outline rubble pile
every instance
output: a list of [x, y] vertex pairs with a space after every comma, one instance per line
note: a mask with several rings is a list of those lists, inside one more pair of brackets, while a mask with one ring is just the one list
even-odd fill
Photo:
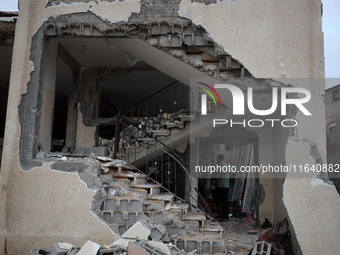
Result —
[[[146, 175], [138, 173], [123, 160], [106, 157], [85, 157], [77, 155], [50, 154], [42, 155], [54, 162], [74, 162], [85, 161], [92, 165], [98, 164], [97, 169], [93, 174], [102, 180], [102, 196], [98, 197], [92, 210], [104, 223], [121, 237], [111, 244], [101, 246], [89, 240], [83, 247], [62, 243], [56, 243], [50, 250], [43, 248], [36, 249], [30, 254], [56, 254], [60, 255], [85, 254], [105, 254], [109, 255], [122, 254], [199, 254], [245, 254], [239, 251], [249, 252], [260, 234], [259, 230], [254, 233], [251, 225], [246, 224], [246, 228], [236, 230], [240, 223], [236, 219], [228, 222], [220, 223], [208, 220], [203, 213], [189, 211], [189, 205], [180, 201], [176, 201], [174, 195], [170, 193], [162, 193], [162, 185], [150, 181]], [[90, 245], [92, 253], [82, 253], [80, 252]]]
[[187, 254], [183, 250], [179, 250], [177, 247], [170, 243], [168, 244], [158, 241], [148, 240], [149, 236], [151, 232], [147, 225], [140, 221], [130, 228], [123, 237], [119, 239], [110, 245], [104, 245], [102, 246], [90, 240], [88, 240], [81, 248], [68, 243], [55, 243], [50, 250], [43, 248], [34, 249], [31, 253], [31, 255], [101, 255], [138, 255], [142, 254], [165, 255], [183, 255]]
[[[120, 144], [125, 147], [129, 147], [133, 146], [140, 147], [143, 143], [147, 143], [150, 141], [150, 137], [167, 136], [171, 136], [171, 128], [176, 128], [183, 129], [186, 121], [191, 121], [197, 118], [191, 115], [188, 109], [182, 109], [178, 111], [173, 113], [161, 113], [154, 117], [145, 118], [140, 120], [138, 127], [131, 125], [123, 129], [120, 134]], [[114, 140], [109, 142], [112, 144]], [[147, 133], [150, 135], [148, 137]], [[145, 130], [146, 132], [141, 131]]]
[[[150, 181], [146, 175], [136, 172], [127, 165], [121, 160], [114, 160], [101, 157], [97, 157], [101, 164], [102, 171], [111, 176], [106, 186], [107, 196], [103, 200], [101, 206], [100, 217], [114, 232], [118, 233], [121, 237], [115, 244], [126, 243], [126, 239], [131, 241], [138, 237], [153, 244], [171, 246], [175, 253], [164, 253], [167, 254], [185, 254], [191, 252], [195, 252], [201, 254], [225, 254], [225, 246], [222, 237], [222, 227], [217, 223], [207, 220], [204, 214], [197, 212], [188, 212], [189, 205], [180, 201], [175, 201], [175, 196], [170, 193], [164, 193], [160, 184]], [[174, 248], [178, 247], [179, 251]], [[182, 253], [177, 253], [183, 250]]]

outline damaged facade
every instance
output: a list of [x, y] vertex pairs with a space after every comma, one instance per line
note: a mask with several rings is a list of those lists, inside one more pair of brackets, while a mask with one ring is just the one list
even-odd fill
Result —
[[[146, 226], [150, 234], [143, 240], [135, 240], [135, 246], [148, 248], [147, 239], [176, 245], [173, 252], [226, 253], [230, 250], [223, 237], [222, 227], [200, 212], [199, 202], [202, 186], [197, 177], [190, 174], [190, 151], [200, 152], [200, 142], [222, 147], [226, 157], [237, 164], [243, 153], [252, 154], [252, 165], [269, 164], [275, 166], [285, 165], [326, 164], [326, 146], [325, 125], [320, 117], [325, 115], [322, 95], [324, 88], [323, 36], [321, 29], [320, 0], [291, 1], [265, 0], [260, 4], [253, 1], [155, 1], [57, 1], [34, 0], [20, 2], [20, 13], [15, 30], [15, 40], [13, 44], [16, 15], [4, 14], [8, 19], [0, 21], [0, 55], [7, 54], [7, 67], [1, 70], [2, 109], [6, 109], [5, 91], [9, 88], [6, 120], [2, 110], [1, 119], [4, 129], [1, 164], [0, 216], [0, 250], [4, 249], [6, 238], [9, 254], [23, 254], [40, 247], [50, 247], [60, 240], [80, 247], [89, 239], [103, 246], [125, 238], [135, 238], [128, 235], [131, 227]], [[254, 195], [252, 207], [258, 222], [262, 224], [266, 218], [276, 224], [287, 216], [296, 254], [323, 254], [326, 246], [330, 254], [336, 254], [340, 247], [326, 233], [339, 234], [339, 197], [327, 174], [309, 173], [300, 178], [291, 173], [275, 178], [271, 175], [258, 177], [252, 187]], [[312, 95], [312, 100], [305, 104], [313, 116], [305, 116], [296, 108], [289, 109], [287, 116], [299, 124], [293, 128], [267, 125], [263, 127], [212, 128], [207, 121], [209, 117], [199, 117], [199, 96], [191, 89], [191, 78], [204, 80], [207, 84], [233, 84], [245, 91], [250, 86], [253, 90], [255, 103], [267, 110], [270, 106], [273, 88], [296, 87], [308, 89]], [[221, 107], [208, 107], [208, 113], [221, 114], [233, 108], [231, 96], [221, 96]], [[8, 67], [13, 46], [11, 74]], [[250, 112], [246, 112], [245, 121], [254, 117]], [[275, 112], [271, 117], [281, 120], [282, 116]], [[322, 236], [315, 240], [316, 230]], [[328, 217], [321, 217], [325, 208]]]

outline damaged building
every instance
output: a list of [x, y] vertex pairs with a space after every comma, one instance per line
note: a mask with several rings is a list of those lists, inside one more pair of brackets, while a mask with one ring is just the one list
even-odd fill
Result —
[[[323, 37], [321, 22], [321, 0], [290, 1], [266, 0], [260, 2], [241, 0], [210, 1], [182, 0], [157, 1], [71, 0], [19, 0], [20, 14], [0, 12], [0, 97], [0, 147], [2, 151], [0, 177], [0, 251], [10, 254], [53, 254], [86, 254], [87, 249], [94, 249], [102, 254], [178, 254], [247, 254], [250, 249], [237, 245], [233, 223], [216, 222], [209, 189], [211, 176], [197, 174], [196, 166], [203, 168], [215, 164], [217, 155], [223, 154], [225, 161], [232, 166], [263, 167], [287, 167], [298, 171], [274, 173], [234, 173], [230, 175], [230, 201], [235, 201], [235, 206], [230, 206], [232, 214], [242, 211], [253, 215], [254, 226], [268, 222], [287, 226], [293, 254], [337, 254], [340, 247], [329, 235], [340, 236], [339, 195], [326, 171], [305, 171], [311, 167], [327, 165], [325, 122]], [[232, 93], [222, 87], [228, 83], [252, 99], [240, 116], [233, 114], [238, 107]], [[296, 87], [310, 92], [311, 98], [300, 107], [273, 103], [278, 98], [299, 99], [302, 93], [293, 93]], [[268, 243], [257, 243], [257, 248], [267, 255]], [[251, 242], [264, 240], [257, 236]], [[269, 114], [256, 114], [268, 109]], [[255, 230], [247, 229], [248, 234]]]

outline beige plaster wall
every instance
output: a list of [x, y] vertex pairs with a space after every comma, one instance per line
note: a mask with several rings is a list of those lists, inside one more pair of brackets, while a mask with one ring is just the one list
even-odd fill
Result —
[[[288, 174], [284, 187], [284, 202], [295, 233], [303, 254], [339, 254], [340, 244], [332, 238], [340, 235], [340, 198], [334, 186], [326, 184], [321, 180], [315, 177], [315, 173], [310, 172], [305, 178], [296, 178], [293, 173]], [[309, 155], [304, 153], [309, 147], [309, 143], [301, 143], [293, 141], [289, 141], [287, 145], [287, 157], [291, 157], [295, 156], [297, 164], [313, 164], [313, 161]]]
[[[255, 77], [278, 79], [293, 86], [307, 88], [312, 93], [312, 99], [306, 106], [313, 115], [307, 118], [300, 113], [296, 116], [299, 123], [294, 136], [289, 138], [288, 145], [280, 144], [285, 147], [285, 163], [297, 165], [301, 163], [314, 164], [317, 159], [310, 156], [310, 148], [308, 142], [315, 143], [320, 154], [322, 162], [326, 163], [326, 146], [324, 117], [325, 113], [325, 107], [321, 96], [324, 90], [324, 71], [323, 38], [321, 26], [321, 0], [287, 1], [274, 0], [252, 1], [225, 1], [214, 5], [192, 4], [190, 0], [183, 0], [181, 4], [180, 15], [192, 16], [193, 23], [201, 25], [207, 29], [213, 39], [235, 58], [239, 60]], [[314, 176], [307, 175], [305, 179], [287, 178], [284, 184], [284, 204], [304, 254], [337, 254], [340, 247], [339, 242], [332, 242], [330, 235], [337, 236], [339, 223], [339, 197], [334, 187], [322, 183], [316, 187], [312, 185]], [[267, 190], [273, 189], [273, 204], [275, 208], [282, 193], [282, 180], [276, 179], [270, 185], [266, 180], [261, 183], [269, 186]], [[274, 208], [275, 218], [282, 217], [282, 209]], [[261, 209], [262, 213], [266, 212], [265, 205]], [[279, 202], [279, 208], [283, 207], [282, 201]], [[273, 154], [277, 154], [273, 146]], [[279, 159], [276, 163], [281, 164]]]
[[12, 172], [7, 185], [7, 200], [10, 201], [7, 205], [7, 233], [8, 247], [10, 254], [29, 254], [28, 252], [33, 249], [39, 247], [51, 248], [54, 243], [61, 240], [81, 247], [88, 239], [103, 244], [110, 244], [117, 239], [117, 236], [111, 231], [107, 225], [97, 218], [94, 214], [90, 212], [92, 198], [95, 192], [88, 189], [76, 173], [65, 173], [51, 170], [46, 162], [44, 168], [36, 168], [27, 172], [17, 171]]
[[41, 246], [48, 248], [54, 243], [60, 241], [60, 236], [65, 241], [81, 246], [89, 239], [102, 244], [110, 244], [118, 237], [105, 224], [90, 211], [92, 199], [95, 192], [88, 190], [76, 174], [53, 171], [46, 165], [42, 168], [37, 168], [26, 172], [21, 169], [18, 161], [20, 130], [18, 111], [18, 107], [21, 101], [21, 95], [26, 93], [26, 88], [30, 78], [30, 74], [34, 67], [29, 59], [31, 39], [44, 20], [51, 16], [79, 12], [87, 12], [92, 5], [91, 11], [98, 15], [113, 22], [127, 20], [132, 12], [139, 12], [141, 3], [137, 0], [125, 2], [104, 3], [100, 1], [96, 6], [92, 3], [46, 8], [46, 0], [36, 0], [28, 1], [20, 0], [20, 16], [17, 22], [10, 83], [4, 144], [5, 149], [3, 154], [0, 177], [0, 250], [4, 250], [4, 239], [8, 239], [8, 249], [10, 254], [28, 254], [31, 249]]

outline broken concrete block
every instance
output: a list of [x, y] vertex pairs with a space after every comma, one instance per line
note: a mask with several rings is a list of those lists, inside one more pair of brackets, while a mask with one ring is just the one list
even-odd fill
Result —
[[78, 254], [78, 253], [80, 249], [79, 247], [72, 247], [67, 254], [68, 255], [74, 255]]
[[44, 159], [46, 155], [46, 152], [42, 151], [40, 151], [36, 154], [36, 158], [39, 159]]
[[96, 255], [100, 248], [100, 245], [89, 240], [84, 244], [84, 245], [79, 251], [77, 254], [80, 255]]
[[164, 233], [166, 234], [162, 237], [161, 241], [164, 242], [166, 242], [167, 243], [171, 241], [169, 236], [168, 233]]
[[110, 245], [110, 248], [113, 247], [117, 246], [121, 247], [125, 249], [127, 249], [128, 245], [128, 243], [132, 241], [131, 239], [121, 238], [117, 240]]
[[56, 243], [52, 245], [51, 253], [49, 254], [54, 255], [67, 255], [68, 251], [73, 247], [73, 245], [66, 243]]
[[[167, 248], [156, 242], [152, 243], [138, 238], [136, 238], [135, 242], [131, 242], [130, 244], [132, 244], [139, 249], [140, 252], [142, 250], [147, 252], [147, 254], [160, 255], [167, 255], [169, 254], [169, 250]], [[162, 249], [166, 249], [164, 253]], [[128, 248], [128, 253], [129, 251], [129, 249], [130, 245]]]
[[44, 248], [36, 248], [38, 249], [34, 249], [31, 253], [31, 255], [46, 255], [50, 254], [50, 251]]
[[251, 254], [254, 255], [270, 255], [271, 253], [271, 244], [268, 243], [264, 241], [260, 241], [262, 242], [256, 242], [252, 252]]
[[101, 249], [99, 250], [99, 254], [97, 252], [97, 255], [125, 255], [127, 254], [126, 251], [127, 253], [127, 248], [123, 248], [118, 246], [115, 246], [111, 248], [107, 248]]
[[129, 243], [128, 248], [128, 253], [126, 254], [131, 255], [147, 255], [151, 254], [149, 253], [141, 246], [135, 243], [131, 243], [133, 242]]
[[158, 241], [162, 239], [166, 232], [166, 230], [164, 226], [160, 225], [156, 225], [155, 228], [152, 229], [151, 232], [150, 236], [152, 240]]
[[163, 242], [153, 241], [148, 241], [147, 243], [152, 246], [159, 249], [160, 250], [164, 253], [168, 255], [170, 255], [171, 254], [169, 249]]
[[[170, 250], [170, 254], [173, 255], [184, 255], [187, 253], [183, 250], [181, 250], [174, 245], [170, 243], [170, 244], [167, 245], [168, 249]], [[211, 251], [207, 252], [210, 253], [210, 252]]]
[[147, 240], [149, 236], [151, 233], [150, 229], [140, 220], [137, 222], [125, 232], [122, 236], [124, 238], [129, 238], [134, 239], [137, 237], [141, 238], [142, 239]]

